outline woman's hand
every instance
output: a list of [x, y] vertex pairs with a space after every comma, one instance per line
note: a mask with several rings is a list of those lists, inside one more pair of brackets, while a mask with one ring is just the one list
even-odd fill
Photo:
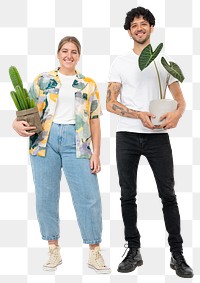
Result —
[[13, 126], [13, 128], [20, 136], [25, 137], [29, 137], [35, 134], [35, 132], [26, 132], [30, 130], [35, 130], [36, 128], [35, 126], [31, 126], [27, 123], [29, 122], [23, 121], [18, 121], [15, 119], [12, 126]]
[[99, 155], [97, 155], [93, 153], [90, 159], [90, 163], [91, 173], [93, 174], [97, 173], [101, 171], [101, 167]]

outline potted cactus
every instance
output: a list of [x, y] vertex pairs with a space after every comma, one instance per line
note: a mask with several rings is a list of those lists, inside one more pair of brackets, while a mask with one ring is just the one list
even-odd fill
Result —
[[159, 121], [160, 117], [168, 112], [172, 112], [176, 110], [177, 108], [177, 101], [176, 101], [172, 99], [165, 99], [166, 95], [167, 86], [169, 81], [170, 75], [171, 75], [178, 80], [178, 81], [183, 82], [184, 78], [184, 76], [180, 68], [177, 64], [173, 62], [169, 62], [169, 65], [168, 63], [164, 57], [161, 57], [161, 63], [168, 73], [166, 84], [164, 90], [162, 90], [162, 88], [160, 76], [158, 68], [156, 64], [155, 59], [159, 54], [163, 47], [163, 43], [160, 43], [154, 51], [153, 50], [151, 44], [147, 45], [142, 51], [139, 57], [138, 64], [139, 62], [139, 67], [141, 71], [143, 70], [153, 62], [154, 64], [157, 75], [159, 88], [160, 98], [160, 99], [150, 101], [149, 110], [149, 111], [157, 117], [153, 118], [152, 119], [152, 123], [155, 125], [160, 125], [163, 121]]
[[28, 122], [30, 126], [35, 126], [36, 128], [35, 133], [38, 133], [42, 131], [42, 127], [37, 107], [35, 104], [34, 100], [32, 100], [29, 96], [27, 91], [23, 86], [22, 80], [16, 67], [12, 65], [9, 69], [9, 72], [10, 78], [14, 87], [15, 91], [11, 91], [10, 94], [18, 111], [16, 111], [17, 119], [19, 121], [26, 121]]

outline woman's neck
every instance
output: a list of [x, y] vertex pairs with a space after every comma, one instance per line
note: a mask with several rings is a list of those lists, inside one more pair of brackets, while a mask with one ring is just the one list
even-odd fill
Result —
[[59, 70], [60, 73], [64, 75], [69, 75], [69, 76], [73, 75], [77, 74], [76, 73], [75, 69], [67, 69], [60, 67]]

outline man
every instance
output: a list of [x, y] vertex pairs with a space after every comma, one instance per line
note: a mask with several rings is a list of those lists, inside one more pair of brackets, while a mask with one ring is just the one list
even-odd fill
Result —
[[[150, 11], [142, 7], [137, 7], [128, 12], [125, 21], [124, 29], [128, 31], [129, 36], [134, 40], [134, 47], [128, 54], [117, 57], [111, 66], [107, 96], [107, 110], [120, 116], [116, 137], [116, 149], [117, 165], [121, 190], [121, 201], [122, 215], [125, 228], [125, 239], [128, 243], [129, 250], [124, 260], [119, 264], [118, 271], [124, 273], [133, 271], [138, 266], [143, 264], [142, 258], [140, 252], [140, 236], [137, 226], [136, 183], [137, 172], [140, 156], [144, 155], [147, 159], [152, 169], [157, 185], [159, 196], [162, 202], [164, 218], [166, 229], [169, 235], [168, 240], [172, 255], [170, 264], [171, 268], [175, 270], [178, 276], [189, 278], [193, 277], [193, 272], [184, 259], [182, 245], [183, 241], [180, 232], [180, 216], [174, 188], [173, 161], [172, 153], [168, 134], [166, 130], [176, 127], [185, 109], [185, 102], [178, 81], [171, 76], [168, 83], [168, 87], [174, 99], [179, 103], [176, 111], [167, 113], [160, 118], [162, 122], [160, 126], [154, 126], [151, 121], [153, 114], [149, 112], [149, 104], [150, 100], [159, 98], [159, 92], [158, 83], [155, 70], [153, 64], [149, 65], [142, 73], [138, 66], [138, 58], [141, 52], [150, 42], [150, 37], [155, 25], [155, 19]], [[162, 78], [162, 84], [167, 81], [167, 73], [160, 63], [160, 55], [156, 59], [157, 65]], [[120, 102], [116, 101], [120, 94]], [[166, 86], [162, 85], [163, 90]]]

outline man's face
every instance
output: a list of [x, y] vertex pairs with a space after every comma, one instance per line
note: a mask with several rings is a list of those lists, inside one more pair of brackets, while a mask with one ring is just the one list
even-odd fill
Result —
[[135, 17], [131, 23], [130, 28], [128, 31], [129, 35], [133, 38], [134, 41], [140, 44], [144, 44], [147, 40], [148, 41], [153, 30], [153, 26], [150, 26], [149, 22], [147, 21], [141, 16], [142, 17], [137, 18]]

